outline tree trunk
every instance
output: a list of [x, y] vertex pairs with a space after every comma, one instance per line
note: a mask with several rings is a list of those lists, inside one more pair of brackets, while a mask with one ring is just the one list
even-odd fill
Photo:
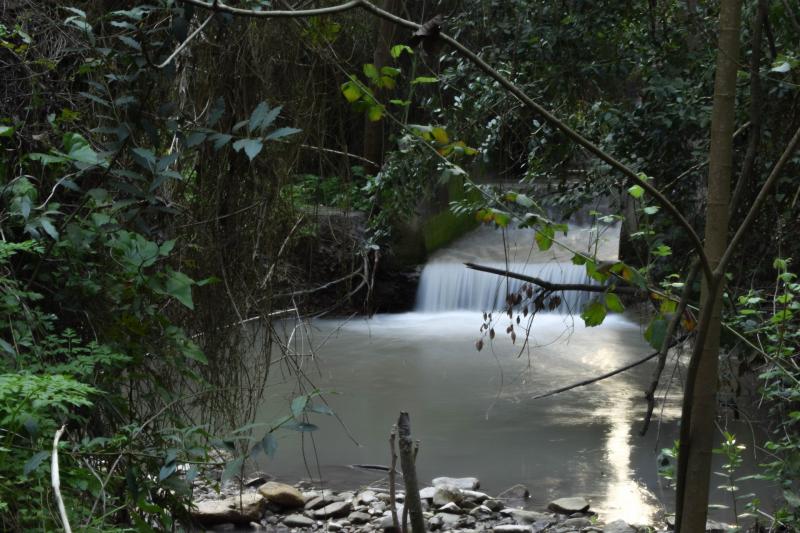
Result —
[[[384, 130], [385, 120], [374, 122], [365, 117], [363, 152], [364, 158], [377, 164], [377, 167], [368, 168], [368, 172], [375, 173], [380, 170], [385, 150], [385, 139], [386, 135]], [[390, 62], [390, 48], [394, 43], [397, 26], [391, 21], [380, 18], [373, 56], [373, 63], [379, 69]], [[399, 0], [384, 0], [382, 9], [395, 15], [399, 10], [400, 4]], [[376, 97], [380, 91], [374, 88]]]
[[425, 520], [423, 514], [417, 479], [415, 463], [413, 442], [411, 438], [410, 420], [407, 412], [401, 412], [397, 423], [399, 452], [406, 492], [405, 497], [404, 506], [408, 508], [411, 524], [411, 529], [412, 533], [426, 533]]
[[[704, 318], [693, 355], [684, 396], [679, 458], [676, 521], [676, 532], [685, 533], [704, 531], [706, 523], [713, 442], [715, 434], [715, 423], [719, 342], [724, 272], [715, 271], [713, 279], [703, 278], [701, 304]], [[712, 117], [704, 249], [712, 268], [716, 268], [726, 249], [728, 232], [730, 189], [733, 161], [733, 144], [736, 78], [740, 36], [741, 0], [723, 0], [720, 5], [719, 38]]]

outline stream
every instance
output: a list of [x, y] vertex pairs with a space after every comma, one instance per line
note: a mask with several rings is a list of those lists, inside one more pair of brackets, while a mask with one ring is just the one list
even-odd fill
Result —
[[[543, 399], [534, 396], [617, 368], [653, 352], [642, 338], [643, 327], [624, 315], [609, 315], [600, 327], [589, 328], [567, 311], [578, 309], [586, 296], [574, 292], [552, 313], [538, 313], [531, 324], [528, 344], [523, 344], [522, 322], [516, 344], [504, 333], [510, 318], [497, 310], [505, 297], [506, 279], [464, 268], [463, 261], [507, 266], [554, 281], [587, 282], [581, 268], [568, 263], [572, 253], [557, 248], [544, 253], [534, 251], [532, 233], [520, 230], [501, 233], [484, 227], [431, 258], [421, 278], [416, 311], [402, 314], [283, 324], [301, 358], [304, 377], [276, 364], [261, 413], [261, 422], [286, 414], [291, 398], [318, 387], [337, 417], [313, 413], [308, 420], [319, 428], [314, 432], [278, 431], [278, 453], [258, 466], [282, 480], [312, 479], [316, 484], [338, 489], [353, 488], [385, 477], [385, 473], [349, 465], [389, 465], [388, 433], [401, 410], [410, 412], [413, 436], [419, 440], [418, 475], [423, 484], [438, 476], [474, 476], [481, 480], [481, 489], [493, 495], [519, 482], [531, 489], [530, 508], [543, 508], [554, 497], [585, 496], [607, 522], [620, 518], [635, 524], [651, 523], [671, 505], [672, 489], [658, 477], [657, 453], [662, 448], [671, 446], [678, 433], [679, 391], [672, 387], [663, 406], [659, 401], [651, 429], [645, 437], [638, 436], [645, 409], [643, 391], [653, 370], [654, 360], [609, 379]], [[594, 250], [602, 260], [615, 257], [618, 229], [612, 228], [600, 236], [575, 227], [569, 242], [571, 249]], [[485, 311], [493, 310], [497, 336], [480, 351], [475, 349]]]

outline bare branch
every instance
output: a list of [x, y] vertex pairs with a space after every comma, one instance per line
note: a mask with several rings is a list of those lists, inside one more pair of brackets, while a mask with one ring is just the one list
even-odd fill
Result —
[[160, 69], [164, 68], [198, 35], [213, 18], [214, 15], [212, 14], [194, 31], [186, 38], [166, 60], [160, 64], [156, 65], [155, 64], [155, 68]]
[[622, 286], [624, 287], [583, 284], [562, 284], [549, 282], [535, 277], [496, 268], [470, 263], [463, 263], [467, 268], [479, 271], [495, 274], [533, 283], [549, 291], [580, 291], [602, 293], [608, 292], [645, 295], [648, 291], [636, 287]]
[[594, 383], [614, 376], [646, 362], [656, 357], [660, 352], [656, 351], [639, 360], [599, 376], [592, 378], [541, 394], [533, 397], [533, 399], [541, 399]]

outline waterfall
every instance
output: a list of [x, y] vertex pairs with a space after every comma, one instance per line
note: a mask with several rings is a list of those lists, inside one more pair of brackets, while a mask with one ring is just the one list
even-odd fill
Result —
[[[506, 295], [518, 292], [524, 281], [466, 268], [463, 262], [474, 262], [482, 265], [535, 277], [554, 283], [587, 284], [597, 283], [587, 276], [584, 266], [571, 264], [571, 255], [556, 247], [545, 253], [534, 250], [532, 230], [512, 230], [501, 236], [490, 228], [483, 227], [464, 237], [446, 249], [439, 252], [426, 264], [422, 272], [416, 298], [416, 312], [439, 312], [460, 310], [483, 311], [504, 310], [506, 306]], [[615, 258], [619, 227], [604, 228], [599, 237], [588, 228], [570, 228], [570, 248], [574, 250], [595, 251], [600, 259], [606, 260]], [[579, 313], [583, 305], [593, 296], [589, 292], [567, 291], [561, 294], [561, 303], [552, 311], [560, 313]]]

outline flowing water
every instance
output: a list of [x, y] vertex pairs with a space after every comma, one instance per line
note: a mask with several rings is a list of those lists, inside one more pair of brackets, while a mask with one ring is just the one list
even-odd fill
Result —
[[[585, 296], [571, 294], [556, 312], [538, 314], [530, 327], [529, 343], [523, 344], [521, 333], [515, 344], [502, 332], [478, 352], [475, 347], [485, 311], [492, 311], [496, 331], [503, 332], [511, 320], [498, 309], [506, 296], [506, 279], [465, 269], [463, 261], [507, 267], [558, 282], [587, 282], [580, 268], [569, 263], [572, 252], [557, 247], [546, 253], [534, 252], [532, 233], [520, 231], [502, 233], [485, 227], [433, 257], [422, 274], [416, 312], [343, 320], [320, 320], [304, 324], [286, 323], [287, 335], [302, 359], [304, 378], [276, 364], [262, 415], [264, 422], [285, 413], [293, 396], [316, 387], [326, 392], [325, 398], [340, 419], [315, 413], [309, 420], [320, 427], [313, 432], [280, 431], [278, 454], [259, 466], [281, 479], [294, 480], [311, 477], [336, 488], [349, 488], [376, 480], [381, 474], [348, 467], [357, 464], [389, 464], [388, 432], [402, 409], [410, 413], [414, 437], [421, 441], [417, 467], [422, 484], [437, 476], [476, 476], [486, 491], [494, 494], [518, 482], [530, 487], [532, 508], [544, 507], [552, 497], [585, 496], [606, 520], [621, 518], [633, 523], [646, 523], [660, 513], [671, 492], [657, 477], [657, 449], [670, 446], [676, 435], [677, 403], [672, 395], [646, 438], [637, 435], [645, 408], [642, 394], [653, 367], [645, 363], [613, 378], [543, 399], [533, 399], [538, 394], [604, 373], [638, 359], [653, 351], [642, 341], [642, 327], [624, 316], [609, 316], [601, 327], [586, 328], [580, 318], [568, 315], [566, 307], [577, 309]], [[602, 260], [614, 258], [618, 230], [610, 228], [600, 235], [574, 227], [567, 238], [570, 250], [595, 251]]]

